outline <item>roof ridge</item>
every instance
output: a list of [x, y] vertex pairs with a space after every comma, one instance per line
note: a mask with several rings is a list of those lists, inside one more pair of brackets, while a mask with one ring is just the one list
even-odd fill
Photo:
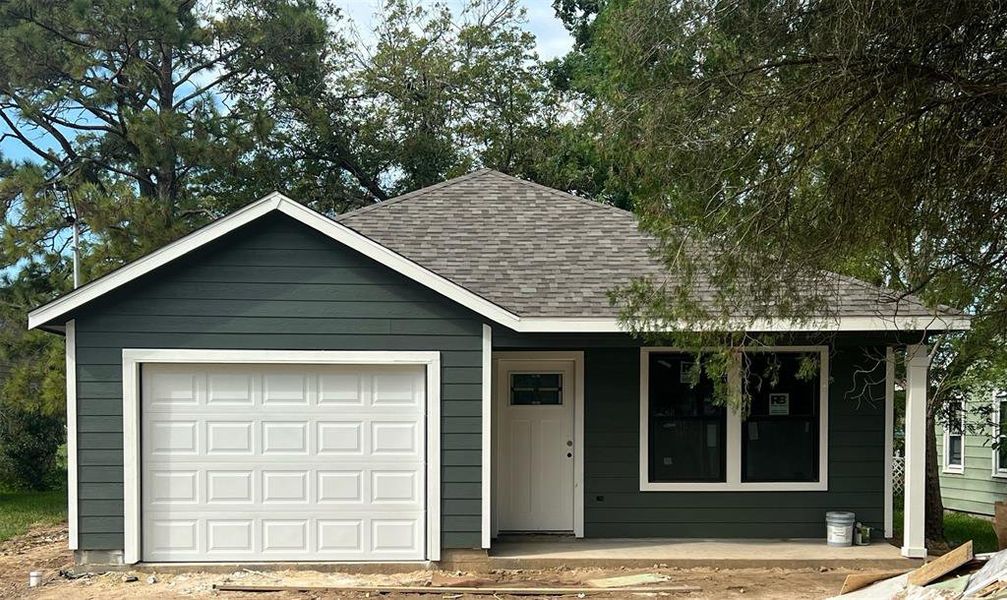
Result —
[[402, 194], [398, 196], [344, 213], [334, 216], [333, 220], [340, 222], [346, 219], [407, 200], [421, 196], [474, 178], [492, 171], [492, 169], [486, 168], [481, 168], [474, 171]]

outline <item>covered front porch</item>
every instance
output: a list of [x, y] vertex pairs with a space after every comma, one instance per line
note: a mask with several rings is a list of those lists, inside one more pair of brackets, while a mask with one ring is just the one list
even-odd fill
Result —
[[[811, 398], [805, 468], [794, 481], [760, 483], [745, 478], [761, 474], [741, 459], [759, 449], [747, 423], [734, 416], [721, 417], [720, 481], [655, 484], [655, 456], [668, 456], [672, 451], [646, 441], [654, 411], [648, 411], [648, 363], [653, 356], [674, 364], [676, 350], [635, 346], [623, 339], [537, 339], [533, 351], [527, 337], [491, 337], [488, 330], [483, 342], [492, 357], [492, 376], [484, 384], [484, 430], [494, 434], [484, 441], [483, 547], [500, 567], [534, 564], [555, 565], [578, 561], [606, 564], [731, 565], [830, 566], [907, 568], [927, 554], [924, 541], [925, 429], [930, 356], [928, 345], [892, 345], [892, 337], [838, 336], [827, 345], [795, 344], [769, 349], [787, 356], [796, 352], [817, 353], [820, 371], [806, 387], [789, 389], [794, 414], [803, 395]], [[905, 481], [901, 548], [882, 541], [894, 532], [892, 467], [896, 352], [904, 349], [906, 358]], [[854, 511], [859, 521], [874, 528], [875, 544], [839, 549], [825, 545], [825, 512]], [[849, 398], [850, 389], [863, 389], [857, 398]], [[718, 425], [704, 422], [708, 432]]]

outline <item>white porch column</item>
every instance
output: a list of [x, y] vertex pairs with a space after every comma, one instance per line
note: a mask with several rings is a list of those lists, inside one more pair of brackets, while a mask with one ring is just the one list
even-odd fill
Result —
[[906, 352], [906, 388], [904, 518], [902, 555], [911, 558], [926, 558], [925, 537], [926, 445], [927, 428], [926, 423], [928, 386], [929, 382], [929, 348], [927, 344], [907, 345]]

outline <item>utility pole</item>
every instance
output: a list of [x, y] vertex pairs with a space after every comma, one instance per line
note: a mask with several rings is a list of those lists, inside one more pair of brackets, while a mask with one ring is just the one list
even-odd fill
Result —
[[67, 219], [72, 228], [72, 247], [73, 269], [73, 288], [76, 289], [79, 287], [80, 272], [79, 265], [79, 237], [80, 229], [78, 221], [75, 216], [68, 216]]

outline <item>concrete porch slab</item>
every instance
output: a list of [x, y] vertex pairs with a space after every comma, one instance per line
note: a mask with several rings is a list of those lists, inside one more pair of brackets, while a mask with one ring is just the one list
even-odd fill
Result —
[[909, 569], [920, 565], [924, 561], [903, 558], [898, 547], [879, 541], [868, 546], [830, 547], [821, 539], [577, 539], [510, 538], [493, 543], [489, 560], [492, 568], [552, 568], [560, 566], [633, 567], [651, 567], [656, 564], [669, 567], [763, 568], [767, 567], [798, 568]]

